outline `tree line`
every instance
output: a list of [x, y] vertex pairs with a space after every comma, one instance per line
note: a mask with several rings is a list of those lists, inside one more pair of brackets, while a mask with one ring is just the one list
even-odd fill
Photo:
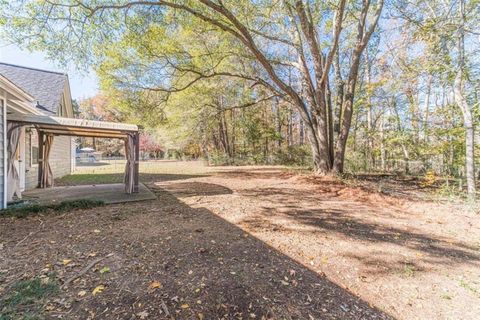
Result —
[[288, 161], [288, 157], [306, 151], [310, 155], [313, 169], [320, 174], [341, 173], [345, 171], [434, 170], [442, 174], [466, 177], [469, 195], [475, 195], [475, 126], [478, 118], [479, 70], [479, 0], [405, 0], [386, 2], [382, 0], [293, 1], [232, 1], [210, 0], [188, 1], [111, 1], [107, 3], [87, 0], [56, 3], [45, 1], [19, 1], [2, 4], [1, 22], [8, 37], [20, 45], [45, 51], [60, 62], [76, 64], [81, 67], [93, 67], [99, 76], [102, 87], [129, 116], [161, 130], [170, 141], [190, 152], [207, 154], [230, 161], [248, 158], [259, 162]]

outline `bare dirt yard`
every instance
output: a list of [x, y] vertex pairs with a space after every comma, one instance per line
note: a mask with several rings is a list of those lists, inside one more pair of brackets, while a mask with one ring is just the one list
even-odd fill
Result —
[[[157, 200], [107, 206], [61, 213], [44, 213], [21, 218], [0, 217], [0, 319], [32, 318], [63, 319], [417, 319], [480, 319], [480, 214], [459, 204], [428, 201], [407, 190], [409, 186], [392, 182], [382, 182], [382, 193], [377, 182], [352, 183], [294, 173], [281, 167], [207, 167], [199, 162], [162, 162], [141, 163], [141, 180], [158, 196]], [[60, 180], [59, 184], [84, 184], [121, 181], [122, 164], [81, 168], [79, 173]]]

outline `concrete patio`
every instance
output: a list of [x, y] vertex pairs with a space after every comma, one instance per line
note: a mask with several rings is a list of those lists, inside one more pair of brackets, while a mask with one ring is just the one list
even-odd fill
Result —
[[41, 189], [35, 189], [27, 191], [23, 193], [23, 200], [29, 201], [41, 204], [46, 204], [57, 203], [68, 200], [77, 200], [81, 199], [98, 200], [104, 201], [107, 204], [128, 202], [150, 200], [156, 199], [156, 196], [144, 185], [140, 183], [139, 186], [139, 192], [129, 194], [125, 193], [125, 185], [121, 183], [117, 183], [115, 184], [81, 185], [75, 186], [65, 186]]

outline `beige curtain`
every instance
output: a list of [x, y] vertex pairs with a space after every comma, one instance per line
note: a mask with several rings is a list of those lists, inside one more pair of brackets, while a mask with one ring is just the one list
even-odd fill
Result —
[[[43, 149], [42, 159], [40, 159], [40, 163], [41, 169], [39, 183], [39, 188], [44, 188], [53, 187], [54, 183], [53, 177], [53, 173], [49, 162], [49, 158], [53, 143], [54, 136], [48, 133], [45, 137]], [[42, 143], [42, 141], [39, 142]]]
[[133, 137], [130, 133], [125, 141], [125, 148], [126, 164], [124, 177], [125, 191], [126, 193], [130, 194], [134, 192], [134, 167], [135, 163], [134, 154], [134, 139]]
[[17, 198], [21, 199], [20, 180], [19, 173], [15, 165], [15, 159], [19, 146], [21, 131], [21, 126], [15, 123], [7, 123], [7, 143], [8, 141], [7, 150], [7, 201], [12, 201], [15, 195]]

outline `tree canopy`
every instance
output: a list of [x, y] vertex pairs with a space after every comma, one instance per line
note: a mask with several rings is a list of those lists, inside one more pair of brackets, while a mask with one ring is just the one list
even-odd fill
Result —
[[[218, 0], [124, 1], [73, 0], [69, 1], [3, 1], [1, 20], [6, 37], [24, 47], [47, 52], [49, 57], [61, 63], [72, 63], [82, 68], [94, 68], [101, 80], [102, 89], [111, 97], [112, 105], [124, 115], [153, 127], [159, 126], [174, 144], [212, 155], [222, 154], [231, 162], [237, 157], [255, 156], [258, 161], [269, 161], [299, 152], [311, 154], [314, 170], [319, 173], [343, 172], [346, 165], [357, 170], [414, 170], [416, 166], [454, 175], [468, 175], [470, 187], [475, 174], [474, 128], [478, 118], [479, 72], [479, 0], [460, 0], [440, 1], [406, 0], [385, 3], [381, 0], [292, 1], [222, 1]], [[292, 150], [307, 143], [310, 149]]]

